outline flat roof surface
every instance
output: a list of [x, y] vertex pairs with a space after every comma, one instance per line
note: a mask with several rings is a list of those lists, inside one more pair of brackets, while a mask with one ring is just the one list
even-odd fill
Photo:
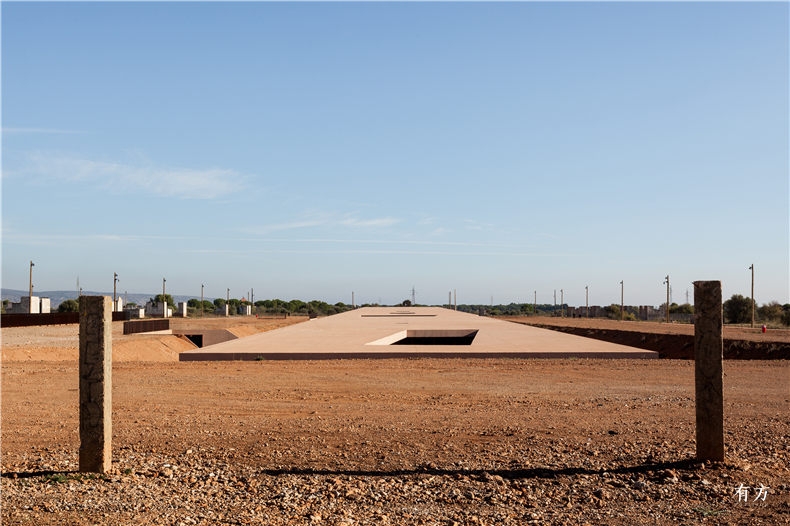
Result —
[[[179, 361], [212, 360], [285, 360], [350, 359], [435, 357], [462, 358], [510, 357], [515, 358], [659, 358], [656, 352], [620, 345], [437, 307], [366, 307], [210, 346], [180, 353]], [[447, 341], [468, 342], [473, 332], [474, 336], [470, 344], [446, 344]], [[393, 344], [408, 337], [404, 344]], [[427, 341], [441, 344], [425, 345]]]

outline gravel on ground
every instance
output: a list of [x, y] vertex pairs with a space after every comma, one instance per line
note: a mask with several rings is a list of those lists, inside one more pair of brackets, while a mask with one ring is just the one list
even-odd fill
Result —
[[417, 359], [300, 362], [120, 362], [113, 366], [113, 468], [109, 474], [78, 473], [78, 375], [75, 361], [4, 361], [2, 365], [2, 466], [0, 518], [3, 524], [37, 525], [346, 524], [466, 525], [471, 524], [790, 524], [790, 368], [787, 361], [725, 361], [725, 425], [727, 458], [722, 464], [695, 461], [694, 367], [689, 360], [509, 360]]

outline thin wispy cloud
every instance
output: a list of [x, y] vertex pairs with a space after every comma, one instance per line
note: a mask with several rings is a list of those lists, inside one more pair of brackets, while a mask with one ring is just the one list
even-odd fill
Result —
[[122, 243], [126, 243], [138, 241], [143, 238], [133, 235], [113, 235], [103, 234], [81, 235], [71, 235], [24, 233], [15, 232], [11, 233], [3, 232], [3, 244], [9, 244], [29, 246], [47, 246], [51, 247], [66, 246], [70, 246], [76, 244], [87, 244], [92, 242], [107, 243], [111, 242]]
[[290, 222], [256, 226], [256, 227], [249, 229], [245, 229], [245, 231], [257, 234], [266, 234], [275, 232], [295, 230], [319, 227], [328, 223], [324, 220], [304, 220], [302, 221], [296, 221]]
[[192, 241], [199, 242], [205, 239], [201, 236], [175, 235], [162, 235], [97, 232], [71, 233], [45, 233], [30, 231], [23, 224], [21, 229], [14, 225], [12, 220], [3, 222], [1, 233], [3, 244], [9, 244], [29, 246], [64, 246], [83, 245], [93, 243], [98, 243], [102, 244], [109, 243], [125, 244], [139, 242], [153, 242]]
[[369, 228], [370, 227], [385, 227], [392, 226], [400, 222], [399, 219], [391, 217], [384, 217], [382, 218], [365, 219], [353, 218], [347, 218], [340, 221], [339, 224], [344, 226], [351, 227]]
[[401, 222], [400, 219], [391, 217], [371, 218], [361, 218], [348, 216], [338, 217], [332, 214], [327, 214], [321, 215], [317, 214], [315, 217], [289, 222], [259, 225], [242, 229], [244, 232], [255, 235], [265, 235], [274, 232], [326, 227], [333, 228], [345, 227], [348, 228], [380, 228], [392, 226]]
[[464, 219], [465, 229], [476, 231], [483, 231], [491, 229], [494, 225], [487, 223], [482, 223], [478, 221], [470, 219]]
[[410, 240], [412, 239], [363, 239], [315, 238], [248, 238], [233, 240], [246, 242], [251, 241], [279, 243], [277, 242], [290, 243], [294, 243], [315, 244], [319, 243], [336, 244], [381, 244], [391, 246], [403, 245], [407, 246], [411, 245], [420, 246], [443, 246], [466, 247], [505, 247], [510, 245], [498, 243], [493, 243], [462, 241]]
[[208, 255], [208, 254], [245, 255], [280, 254], [319, 255], [392, 255], [470, 257], [575, 257], [579, 254], [569, 253], [535, 252], [483, 250], [477, 251], [429, 250], [350, 248], [346, 249], [278, 248], [247, 249], [240, 251], [236, 249], [208, 248], [201, 248], [192, 250], [184, 250], [185, 253]]
[[29, 163], [23, 171], [28, 175], [43, 178], [53, 178], [63, 181], [88, 183], [119, 192], [135, 191], [165, 197], [172, 197], [186, 199], [214, 199], [238, 192], [243, 188], [243, 177], [233, 170], [217, 168], [199, 169], [146, 166], [138, 166], [117, 162], [99, 161], [74, 157], [56, 156], [38, 153], [30, 155]]
[[2, 127], [2, 133], [10, 135], [23, 134], [57, 134], [64, 135], [81, 134], [85, 132], [75, 130], [33, 127]]

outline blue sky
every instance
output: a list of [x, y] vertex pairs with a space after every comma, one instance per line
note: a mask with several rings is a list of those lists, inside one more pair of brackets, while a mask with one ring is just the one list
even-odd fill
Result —
[[242, 297], [252, 287], [257, 299], [279, 297], [351, 302], [401, 302], [415, 287], [418, 302], [441, 304], [455, 288], [459, 303], [526, 302], [552, 303], [554, 289], [571, 305], [583, 305], [588, 285], [591, 304], [619, 303], [622, 279], [627, 304], [661, 305], [665, 298], [664, 276], [670, 275], [673, 301], [683, 304], [694, 280], [722, 279], [725, 296], [750, 293], [750, 264], [755, 264], [757, 303], [788, 302], [788, 201], [788, 3], [779, 3], [121, 3], [2, 3], [2, 285], [26, 290], [31, 259], [36, 290], [70, 289], [111, 290], [114, 271], [122, 291], [156, 293], [165, 276], [170, 293], [214, 297]]

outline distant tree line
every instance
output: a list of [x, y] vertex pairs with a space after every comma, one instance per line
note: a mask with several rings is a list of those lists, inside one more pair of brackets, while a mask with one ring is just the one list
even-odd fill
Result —
[[[288, 301], [277, 299], [258, 300], [253, 304], [246, 300], [218, 298], [212, 301], [208, 300], [190, 299], [187, 303], [189, 316], [199, 313], [210, 314], [218, 310], [224, 312], [225, 303], [229, 304], [229, 315], [236, 315], [242, 305], [252, 305], [252, 313], [259, 315], [271, 315], [275, 314], [327, 316], [352, 310], [352, 306], [339, 302], [333, 305], [319, 300], [306, 302], [296, 299]], [[537, 304], [537, 311], [532, 303], [511, 303], [506, 305], [462, 304], [457, 306], [458, 311], [476, 314], [482, 313], [491, 316], [559, 315], [563, 309], [567, 310], [569, 305]], [[735, 294], [723, 303], [724, 322], [730, 324], [745, 324], [751, 322], [752, 310], [751, 298]], [[755, 308], [755, 320], [760, 323], [790, 325], [790, 304], [783, 304], [774, 301]], [[694, 314], [694, 305], [670, 303], [670, 314]], [[69, 299], [59, 303], [58, 312], [79, 312], [79, 304], [77, 299]], [[620, 319], [620, 305], [612, 304], [603, 308], [607, 318]], [[171, 308], [175, 309], [175, 302], [170, 294], [159, 294], [149, 300], [155, 303], [160, 303], [164, 300]], [[636, 315], [627, 306], [622, 318], [628, 320], [636, 320]], [[5, 313], [9, 305], [9, 300], [2, 300], [2, 312]], [[404, 300], [400, 306], [411, 306], [411, 300]], [[662, 304], [658, 309], [663, 313], [666, 304]]]
[[[483, 313], [490, 316], [516, 316], [531, 315], [535, 313], [533, 304], [521, 303], [511, 303], [506, 305], [460, 304], [457, 306], [457, 310], [463, 312], [476, 314]], [[537, 307], [537, 314], [552, 315], [556, 312], [559, 313], [562, 307], [561, 305], [539, 304]]]
[[58, 308], [58, 312], [64, 313], [65, 312], [79, 312], [79, 304], [78, 300], [74, 299], [67, 299], [59, 304]]
[[[568, 305], [538, 304], [536, 313], [533, 304], [527, 303], [512, 303], [505, 305], [464, 304], [456, 306], [458, 311], [476, 314], [483, 313], [490, 316], [517, 316], [532, 315], [559, 316], [563, 309], [567, 311]], [[751, 299], [736, 294], [723, 303], [724, 322], [730, 324], [743, 324], [751, 322]], [[761, 323], [790, 325], [790, 304], [779, 304], [776, 300], [755, 308], [755, 320]], [[669, 308], [670, 315], [694, 315], [694, 306], [688, 303], [680, 304], [672, 302]], [[603, 308], [607, 318], [620, 320], [620, 304], [612, 304]], [[637, 316], [633, 309], [626, 306], [622, 318], [626, 320], [636, 320]], [[658, 308], [659, 312], [665, 312], [665, 303]], [[401, 305], [407, 306], [411, 304], [409, 300], [405, 300]]]
[[[752, 318], [752, 299], [735, 293], [730, 299], [726, 300], [723, 304], [723, 313], [725, 323], [738, 324], [750, 323]], [[790, 325], [790, 304], [786, 304], [782, 305], [775, 301], [769, 303], [755, 308], [755, 319], [761, 323], [768, 324], [779, 324]]]
[[[223, 313], [226, 303], [229, 307], [228, 311], [229, 315], [237, 315], [241, 306], [252, 306], [252, 314], [263, 315], [283, 314], [288, 315], [304, 315], [327, 316], [352, 310], [352, 306], [339, 302], [333, 305], [319, 300], [314, 300], [307, 302], [296, 299], [285, 301], [278, 299], [259, 300], [253, 304], [246, 300], [218, 298], [212, 301], [195, 299], [189, 299], [187, 303], [188, 315], [193, 316], [199, 314], [212, 314], [218, 311]], [[69, 299], [59, 303], [58, 312], [78, 312], [80, 307], [77, 299]], [[173, 297], [169, 294], [165, 294], [164, 299], [170, 308], [176, 309]], [[154, 303], [161, 303], [163, 299], [162, 293], [148, 300]], [[5, 300], [3, 308], [7, 306], [7, 300]]]
[[271, 299], [255, 301], [254, 304], [246, 300], [218, 298], [212, 301], [203, 300], [202, 305], [199, 299], [190, 299], [187, 303], [188, 310], [190, 315], [200, 312], [202, 307], [202, 313], [213, 313], [217, 311], [223, 312], [227, 303], [229, 315], [237, 315], [241, 306], [251, 306], [253, 315], [272, 315], [276, 314], [295, 315], [304, 315], [327, 316], [352, 310], [351, 306], [340, 302], [333, 305], [319, 300], [314, 300], [307, 302], [296, 299], [288, 301], [277, 299]]

